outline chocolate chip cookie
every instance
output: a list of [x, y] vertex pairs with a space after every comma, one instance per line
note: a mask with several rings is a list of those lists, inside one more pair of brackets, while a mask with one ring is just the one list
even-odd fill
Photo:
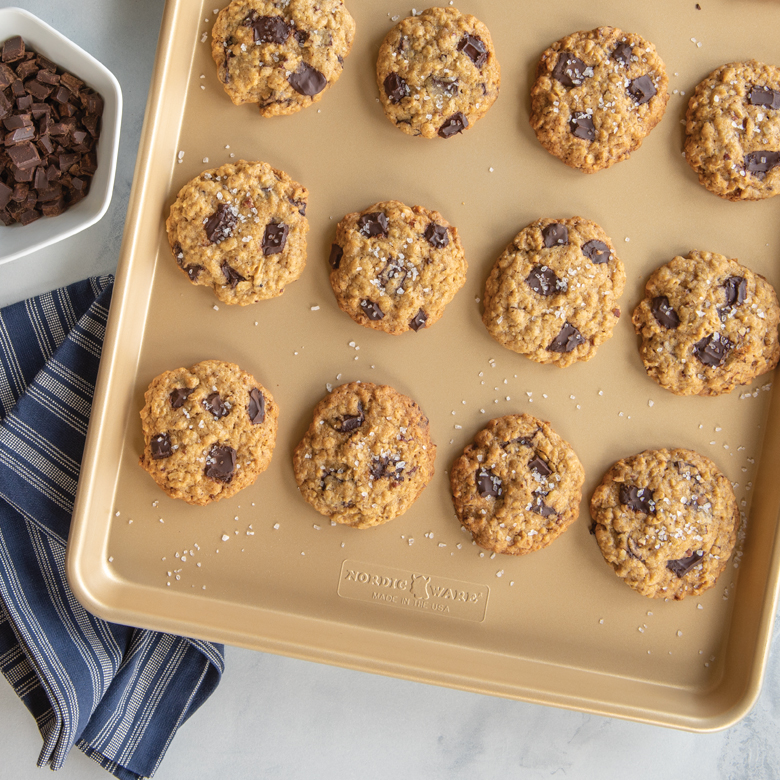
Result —
[[491, 420], [455, 462], [450, 473], [450, 482], [456, 514], [462, 525], [471, 532], [474, 540], [481, 547], [499, 553], [522, 555], [546, 547], [570, 526], [578, 517], [584, 473], [583, 467], [570, 445], [551, 429], [550, 424], [527, 414], [514, 414]]
[[355, 22], [341, 0], [285, 0], [234, 0], [218, 14], [212, 33], [212, 54], [217, 66], [218, 76], [233, 104], [256, 103], [262, 116], [289, 115], [320, 100], [323, 92], [340, 77], [345, 59], [351, 50], [355, 32]]
[[644, 298], [634, 311], [632, 319], [636, 332], [641, 338], [640, 355], [648, 375], [662, 386], [678, 395], [718, 395], [730, 392], [738, 385], [746, 384], [776, 366], [780, 357], [778, 338], [780, 308], [774, 289], [764, 277], [751, 271], [737, 261], [715, 253], [692, 251], [685, 257], [679, 256], [656, 270], [648, 279]]
[[346, 215], [337, 226], [336, 237], [330, 252], [330, 279], [339, 307], [361, 325], [394, 334], [428, 328], [441, 317], [445, 307], [464, 284], [467, 265], [457, 228], [451, 225], [437, 212], [419, 206], [409, 207], [397, 201], [388, 201], [375, 204], [362, 211]]
[[377, 63], [377, 82], [381, 104], [387, 117], [405, 133], [426, 138], [450, 138], [473, 126], [488, 110], [497, 98], [500, 84], [500, 70], [489, 31], [485, 25], [473, 16], [462, 13], [451, 7], [442, 8], [434, 7], [400, 21], [387, 35], [380, 47]]
[[241, 160], [202, 173], [183, 187], [172, 206], [166, 224], [169, 244], [179, 267], [193, 284], [211, 287], [219, 300], [229, 304], [245, 305], [281, 295], [287, 285], [299, 277], [305, 266], [308, 222], [305, 216], [309, 192], [285, 173], [263, 162], [249, 162]]
[[780, 68], [750, 60], [725, 65], [715, 70], [697, 86], [688, 104], [686, 124], [685, 156], [704, 187], [719, 196], [731, 200], [757, 200], [780, 194]]
[[613, 328], [621, 314], [618, 301], [625, 284], [624, 269], [609, 238], [597, 224], [580, 216], [561, 220], [541, 219], [532, 223], [520, 232], [497, 260], [486, 283], [483, 322], [492, 336], [502, 345], [541, 363], [553, 363], [562, 367], [592, 358], [599, 345], [611, 337]]
[[735, 545], [739, 519], [737, 502], [729, 481], [711, 460], [691, 450], [675, 448], [647, 451], [616, 462], [606, 474], [591, 498], [592, 529], [606, 561], [629, 586], [648, 597], [680, 600], [689, 595], [698, 595], [713, 586], [725, 567]]
[[390, 387], [370, 383], [354, 382], [336, 388], [314, 407], [312, 424], [294, 451], [293, 462], [295, 476], [302, 497], [319, 512], [336, 522], [358, 528], [369, 528], [387, 522], [407, 511], [433, 476], [436, 448], [430, 439], [428, 419], [414, 401]]
[[606, 26], [572, 34], [556, 42], [541, 55], [531, 93], [531, 125], [544, 148], [568, 165], [587, 173], [593, 173], [628, 158], [663, 117], [669, 96], [667, 90], [668, 81], [664, 64], [653, 45], [637, 34]]
[[234, 364], [208, 359], [193, 366], [165, 372], [154, 379], [145, 393], [145, 404], [140, 413], [145, 447], [139, 463], [169, 496], [198, 506], [231, 496], [254, 482], [270, 463], [276, 440], [278, 409], [271, 394], [252, 376]]

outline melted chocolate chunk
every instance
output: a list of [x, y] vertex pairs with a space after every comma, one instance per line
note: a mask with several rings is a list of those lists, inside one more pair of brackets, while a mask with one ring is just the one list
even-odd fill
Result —
[[487, 61], [487, 48], [482, 40], [478, 37], [465, 34], [461, 39], [457, 45], [457, 50], [466, 54], [476, 67], [480, 67]]
[[424, 237], [428, 242], [429, 244], [435, 248], [442, 248], [447, 246], [449, 242], [449, 234], [448, 230], [445, 226], [430, 222], [424, 233]]
[[264, 43], [269, 43], [280, 44], [284, 43], [290, 34], [291, 28], [281, 16], [258, 16], [252, 20], [251, 25], [255, 44]]
[[537, 473], [541, 477], [546, 477], [552, 474], [552, 470], [546, 462], [537, 455], [528, 464], [529, 469]]
[[387, 217], [383, 212], [373, 212], [360, 217], [357, 223], [357, 229], [360, 234], [369, 237], [386, 237], [388, 233], [388, 229], [389, 225]]
[[297, 70], [288, 77], [288, 82], [295, 91], [305, 96], [314, 96], [321, 92], [327, 85], [327, 79], [321, 72], [302, 61]]
[[262, 251], [264, 256], [267, 256], [282, 253], [285, 247], [289, 229], [287, 225], [283, 223], [269, 223], [266, 227], [262, 242]]
[[221, 264], [221, 269], [226, 280], [226, 284], [230, 284], [231, 289], [235, 289], [238, 283], [242, 281], [246, 281], [246, 278], [241, 275], [225, 261]]
[[363, 299], [360, 303], [361, 308], [369, 320], [376, 321], [380, 320], [384, 318], [384, 313], [377, 303], [368, 299]]
[[339, 431], [344, 432], [350, 432], [360, 427], [363, 423], [365, 419], [362, 403], [358, 402], [358, 414], [345, 416], [341, 419]]
[[343, 249], [337, 244], [333, 243], [331, 247], [329, 258], [329, 263], [331, 268], [335, 270], [339, 268], [341, 260], [343, 256]]
[[665, 328], [676, 329], [680, 323], [679, 317], [666, 296], [655, 296], [651, 302], [651, 311], [656, 320]]
[[405, 464], [397, 459], [390, 456], [373, 456], [371, 465], [369, 471], [371, 478], [375, 481], [384, 478], [389, 478], [394, 485], [400, 484], [404, 480], [403, 472]]
[[553, 517], [557, 517], [558, 513], [544, 502], [544, 494], [540, 493], [535, 493], [534, 492], [529, 510], [545, 518]]
[[612, 257], [609, 247], [604, 243], [595, 239], [582, 244], [582, 253], [594, 264], [600, 264], [607, 263]]
[[719, 367], [725, 360], [734, 345], [729, 339], [717, 333], [713, 333], [697, 342], [693, 348], [693, 353], [705, 366], [712, 367]]
[[587, 77], [592, 76], [592, 69], [588, 68], [582, 60], [568, 52], [561, 52], [558, 60], [552, 72], [552, 76], [562, 84], [567, 87], [572, 87], [581, 85]]
[[258, 388], [253, 388], [249, 394], [249, 401], [247, 409], [247, 413], [253, 426], [263, 423], [265, 419], [265, 400], [263, 395]]
[[235, 471], [237, 454], [235, 449], [226, 445], [218, 445], [214, 444], [210, 449], [206, 459], [206, 466], [204, 470], [205, 476], [219, 482], [228, 483], [231, 481]]
[[671, 572], [681, 578], [692, 569], [695, 565], [701, 561], [704, 555], [703, 551], [695, 551], [689, 555], [680, 559], [671, 560], [667, 561], [666, 566]]
[[541, 230], [544, 242], [544, 246], [547, 248], [558, 246], [564, 246], [569, 244], [568, 231], [567, 227], [560, 223], [554, 223], [548, 225]]
[[572, 351], [578, 346], [585, 343], [585, 339], [574, 325], [568, 322], [566, 322], [559, 333], [546, 349], [549, 351], [559, 353], [567, 353]]
[[218, 392], [213, 392], [202, 401], [204, 408], [212, 414], [216, 420], [226, 416], [229, 412], [229, 408], [221, 398]]
[[479, 494], [482, 498], [486, 498], [491, 497], [496, 498], [502, 496], [502, 480], [490, 470], [481, 467], [476, 473], [476, 487]]
[[151, 456], [154, 460], [169, 458], [172, 454], [172, 448], [168, 432], [152, 436], [150, 443], [150, 450]]
[[612, 53], [612, 58], [626, 67], [630, 65], [633, 54], [633, 48], [628, 42], [622, 42], [616, 46]]
[[469, 126], [467, 117], [461, 112], [456, 112], [442, 124], [438, 131], [438, 135], [443, 138], [449, 138], [461, 132]]
[[780, 109], [780, 92], [765, 86], [754, 86], [749, 93], [748, 98], [751, 105], [760, 106], [777, 110]]
[[628, 92], [638, 105], [644, 104], [650, 101], [656, 94], [656, 89], [650, 76], [646, 74], [631, 81], [627, 89]]
[[205, 269], [203, 266], [194, 264], [183, 267], [184, 272], [185, 271], [192, 282], [196, 282], [200, 275]]
[[595, 128], [592, 116], [586, 113], [576, 112], [569, 121], [569, 127], [572, 134], [577, 138], [588, 141], [594, 141], [596, 136]]
[[542, 296], [550, 296], [560, 292], [564, 292], [567, 288], [566, 284], [560, 280], [554, 272], [548, 267], [539, 265], [533, 268], [526, 279], [526, 282], [533, 291]]
[[748, 153], [745, 157], [745, 167], [746, 171], [756, 174], [759, 178], [763, 178], [764, 175], [780, 164], [780, 151], [762, 151]]
[[169, 397], [172, 408], [177, 409], [183, 406], [186, 400], [193, 391], [194, 388], [176, 388], [170, 393]]
[[237, 218], [238, 214], [236, 209], [226, 204], [220, 204], [215, 212], [205, 222], [204, 227], [208, 241], [212, 244], [218, 244], [232, 235], [237, 222]]
[[293, 35], [299, 45], [299, 46], [303, 46], [308, 40], [310, 36], [307, 32], [300, 30], [296, 29], [293, 33]]
[[747, 293], [747, 285], [745, 277], [732, 276], [725, 281], [724, 286], [726, 297], [726, 305], [730, 307], [741, 305], [745, 301]]
[[428, 315], [421, 309], [417, 313], [412, 319], [409, 324], [412, 329], [416, 332], [420, 329], [424, 327], [428, 319]]
[[632, 510], [646, 514], [646, 515], [655, 514], [656, 508], [652, 491], [648, 488], [638, 488], [632, 485], [621, 484], [619, 490], [619, 499], [620, 503]]
[[407, 83], [402, 77], [395, 73], [390, 73], [385, 79], [383, 83], [385, 92], [389, 101], [394, 104], [398, 104], [401, 100], [409, 95], [410, 91]]

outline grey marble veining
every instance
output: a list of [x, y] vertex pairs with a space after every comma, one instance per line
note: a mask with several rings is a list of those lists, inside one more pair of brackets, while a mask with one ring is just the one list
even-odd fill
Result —
[[[676, 775], [691, 780], [777, 780], [780, 776], [780, 624], [776, 624], [763, 690], [753, 711], [730, 730], [711, 734], [693, 734], [451, 690], [228, 647], [227, 670], [216, 693], [176, 736], [156, 777], [160, 780], [192, 780], [196, 778], [247, 778], [396, 780], [400, 779], [453, 780], [480, 778], [627, 778], [647, 780]], [[108, 66], [121, 82], [125, 101], [120, 152], [114, 196], [109, 212], [96, 226], [57, 245], [0, 267], [0, 306], [94, 274], [114, 271], [117, 262], [164, 0], [18, 0], [14, 3], [31, 11], [80, 44]], [[0, 779], [30, 780], [41, 776], [35, 765], [41, 741], [33, 721], [7, 684], [0, 682]], [[104, 780], [109, 776], [75, 749], [58, 776], [62, 780]]]

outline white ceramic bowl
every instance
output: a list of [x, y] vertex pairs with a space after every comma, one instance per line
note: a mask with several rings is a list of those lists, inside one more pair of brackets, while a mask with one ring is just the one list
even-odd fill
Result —
[[13, 7], [0, 9], [0, 42], [20, 34], [28, 47], [45, 56], [83, 81], [102, 96], [104, 103], [101, 132], [97, 147], [97, 167], [87, 197], [57, 217], [43, 217], [26, 226], [16, 224], [8, 226], [0, 225], [0, 264], [33, 252], [77, 233], [98, 221], [105, 214], [110, 202], [113, 188], [119, 140], [122, 100], [120, 85], [112, 73], [96, 59], [50, 26], [25, 10]]

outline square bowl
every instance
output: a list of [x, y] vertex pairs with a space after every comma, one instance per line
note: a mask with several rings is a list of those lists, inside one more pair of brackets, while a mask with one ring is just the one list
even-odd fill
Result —
[[20, 34], [26, 46], [53, 61], [60, 67], [76, 76], [101, 95], [104, 103], [100, 136], [97, 146], [97, 168], [86, 197], [59, 216], [41, 218], [26, 226], [17, 223], [9, 226], [0, 225], [0, 264], [7, 262], [45, 247], [80, 232], [101, 219], [109, 205], [113, 189], [119, 141], [122, 106], [121, 88], [116, 78], [103, 64], [53, 28], [26, 10], [13, 7], [0, 9], [0, 42]]

